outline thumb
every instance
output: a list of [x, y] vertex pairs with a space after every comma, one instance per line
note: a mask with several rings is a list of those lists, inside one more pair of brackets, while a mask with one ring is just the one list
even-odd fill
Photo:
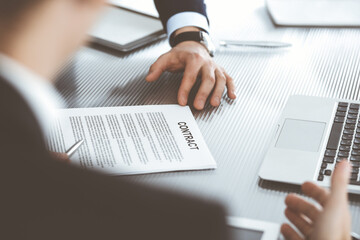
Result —
[[351, 165], [350, 164], [347, 160], [343, 160], [342, 162], [337, 165], [332, 178], [331, 189], [331, 193], [332, 197], [338, 200], [343, 200], [347, 201], [347, 187], [349, 183], [351, 169]]
[[169, 60], [168, 54], [163, 54], [165, 55], [160, 56], [154, 64], [150, 67], [149, 72], [146, 78], [146, 81], [151, 82], [156, 81], [162, 74], [167, 68]]

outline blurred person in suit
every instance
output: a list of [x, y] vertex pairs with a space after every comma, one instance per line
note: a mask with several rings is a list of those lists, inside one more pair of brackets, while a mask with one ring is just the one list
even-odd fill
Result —
[[0, 0], [0, 106], [1, 110], [0, 127], [0, 154], [1, 158], [0, 177], [1, 198], [0, 203], [0, 239], [62, 240], [67, 239], [155, 239], [159, 240], [178, 239], [205, 239], [222, 240], [227, 238], [225, 228], [225, 211], [218, 203], [199, 199], [128, 182], [125, 178], [117, 179], [104, 176], [98, 173], [83, 170], [60, 161], [55, 160], [46, 148], [46, 139], [56, 107], [61, 105], [61, 101], [52, 85], [53, 76], [68, 57], [84, 43], [87, 32], [105, 4], [105, 0]]

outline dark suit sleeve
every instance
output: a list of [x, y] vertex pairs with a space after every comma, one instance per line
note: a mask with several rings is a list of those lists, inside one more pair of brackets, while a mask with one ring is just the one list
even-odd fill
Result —
[[160, 16], [160, 18], [164, 27], [164, 29], [166, 29], [166, 25], [168, 20], [174, 15], [183, 12], [196, 12], [201, 14], [207, 17], [206, 8], [206, 4], [205, 6], [204, 0], [154, 0], [155, 4]]
[[157, 189], [137, 183], [130, 182], [123, 177], [117, 178], [105, 176], [99, 173], [91, 172], [63, 163], [53, 160], [47, 151], [36, 120], [24, 101], [17, 97], [13, 90], [7, 86], [2, 85], [0, 80], [0, 106], [2, 113], [0, 120], [0, 191], [1, 195], [0, 206], [0, 220], [1, 224], [0, 239], [55, 240], [77, 240], [81, 239], [92, 240], [117, 240], [121, 239], [132, 240], [223, 240], [227, 237], [225, 221], [225, 212], [222, 206], [215, 202], [195, 198], [168, 191]]

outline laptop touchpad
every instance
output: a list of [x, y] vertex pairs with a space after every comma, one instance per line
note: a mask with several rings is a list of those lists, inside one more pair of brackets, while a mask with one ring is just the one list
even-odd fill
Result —
[[278, 139], [276, 145], [277, 148], [281, 148], [298, 150], [305, 151], [314, 152], [318, 152], [323, 138], [324, 130], [325, 132], [326, 123], [322, 122], [317, 122], [301, 120], [290, 119], [286, 119]]

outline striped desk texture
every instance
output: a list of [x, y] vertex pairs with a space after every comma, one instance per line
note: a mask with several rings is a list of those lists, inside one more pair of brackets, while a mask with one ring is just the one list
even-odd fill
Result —
[[[219, 48], [215, 57], [216, 62], [224, 67], [236, 82], [238, 98], [234, 101], [229, 100], [224, 93], [221, 106], [214, 108], [209, 105], [202, 111], [192, 111], [208, 145], [218, 164], [218, 170], [154, 174], [128, 177], [135, 181], [144, 182], [151, 185], [161, 186], [211, 199], [221, 200], [228, 208], [229, 215], [239, 216], [280, 223], [284, 221], [284, 199], [287, 193], [300, 191], [298, 187], [260, 181], [257, 174], [275, 130], [275, 124], [289, 96], [295, 94], [359, 100], [360, 84], [360, 28], [294, 28], [274, 27], [262, 1], [237, 1], [231, 0], [213, 1], [209, 0], [208, 8], [214, 39], [277, 41], [281, 41], [293, 44], [291, 48], [282, 50], [270, 49], [242, 48], [233, 49]], [[174, 104], [182, 75], [166, 73], [156, 83], [145, 83], [145, 77], [149, 68], [159, 55], [169, 50], [168, 42], [162, 41], [128, 54], [124, 54], [95, 46], [82, 48], [60, 73], [57, 86], [70, 107], [90, 107], [165, 104]], [[360, 233], [360, 198], [352, 195], [351, 202], [353, 231]]]

